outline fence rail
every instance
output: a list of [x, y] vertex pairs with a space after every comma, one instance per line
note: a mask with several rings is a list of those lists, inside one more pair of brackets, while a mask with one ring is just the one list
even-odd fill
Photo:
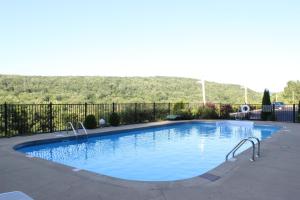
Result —
[[[215, 104], [210, 103], [205, 105], [201, 103], [134, 103], [90, 104], [86, 103], [82, 104], [10, 104], [0, 104], [0, 137], [9, 137], [19, 135], [24, 135], [60, 131], [67, 130], [67, 122], [71, 122], [84, 121], [87, 115], [94, 114], [98, 122], [101, 117], [108, 121], [110, 114], [114, 112], [119, 114], [121, 120], [121, 124], [129, 124], [164, 120], [167, 115], [176, 114], [182, 115], [184, 119], [198, 118], [209, 119], [230, 119], [240, 111], [240, 104], [223, 104], [219, 103]], [[271, 109], [272, 117], [270, 120], [291, 122], [299, 122], [299, 106], [294, 104], [277, 108], [273, 105]], [[261, 120], [261, 112], [264, 108], [259, 104], [251, 104], [249, 113], [244, 117], [250, 120]]]

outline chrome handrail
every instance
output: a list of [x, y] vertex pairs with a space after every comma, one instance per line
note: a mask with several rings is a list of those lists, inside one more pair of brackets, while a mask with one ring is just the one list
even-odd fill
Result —
[[248, 137], [248, 139], [255, 139], [257, 142], [258, 151], [257, 152], [257, 157], [261, 156], [260, 155], [260, 148], [261, 144], [259, 138], [253, 136], [249, 136], [251, 137]]
[[232, 157], [235, 157], [235, 154], [238, 149], [247, 141], [247, 139], [243, 139], [241, 143], [240, 142], [238, 146], [237, 144], [237, 146], [232, 153]]
[[88, 135], [85, 127], [82, 122], [78, 121], [80, 122], [78, 122], [80, 126], [81, 124], [81, 126], [84, 131], [86, 135]]
[[232, 153], [233, 157], [235, 156], [235, 152], [245, 143], [248, 141], [249, 142], [252, 144], [252, 156], [250, 160], [253, 161], [255, 161], [255, 144], [252, 140], [247, 138], [248, 139], [244, 139], [239, 142], [226, 156], [226, 161], [227, 161], [230, 154]]
[[230, 154], [243, 142], [244, 142], [245, 139], [241, 140], [227, 155], [226, 156], [226, 161], [227, 161]]
[[[68, 122], [67, 125], [71, 125], [70, 126], [72, 129], [75, 136], [77, 136], [77, 132], [74, 127], [72, 123], [73, 122]], [[67, 130], [67, 135], [69, 132], [67, 128]]]
[[249, 160], [254, 161], [255, 161], [255, 144], [252, 140], [247, 138], [248, 139], [244, 139], [244, 142], [240, 145], [238, 146], [240, 147], [238, 147], [234, 150], [232, 155], [233, 155], [234, 158], [235, 156], [235, 154], [238, 149], [247, 141], [251, 142], [252, 146], [252, 159]]

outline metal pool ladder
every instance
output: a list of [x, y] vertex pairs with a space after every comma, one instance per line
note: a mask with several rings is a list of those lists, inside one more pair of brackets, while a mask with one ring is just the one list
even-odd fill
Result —
[[257, 141], [257, 152], [256, 157], [259, 157], [260, 155], [260, 140], [256, 137], [251, 136], [251, 137], [246, 138], [241, 140], [226, 156], [226, 160], [227, 162], [230, 155], [231, 154], [232, 154], [232, 158], [236, 157], [235, 156], [236, 151], [243, 145], [247, 142], [250, 142], [252, 145], [252, 156], [250, 160], [253, 161], [255, 161], [255, 143], [252, 141], [255, 140]]
[[[69, 125], [71, 127], [73, 132], [76, 137], [77, 135], [78, 134], [73, 125], [72, 122], [68, 122], [67, 125], [68, 126]], [[68, 133], [68, 128], [67, 130], [67, 135]]]
[[[78, 121], [80, 122], [78, 122], [79, 124], [82, 128], [83, 129], [86, 136], [88, 135], [85, 127], [82, 122]], [[78, 129], [77, 132], [78, 133], [79, 133]], [[78, 128], [79, 128], [79, 127], [78, 126]]]
[[[75, 136], [78, 136], [79, 132], [78, 128], [77, 131], [74, 127], [72, 122], [68, 122], [67, 125], [69, 125], [72, 129], [73, 132]], [[79, 121], [78, 124], [80, 125], [77, 127], [81, 126], [84, 131], [85, 135], [87, 136], [88, 135], [85, 127], [82, 122]], [[67, 132], [68, 134], [68, 129]]]

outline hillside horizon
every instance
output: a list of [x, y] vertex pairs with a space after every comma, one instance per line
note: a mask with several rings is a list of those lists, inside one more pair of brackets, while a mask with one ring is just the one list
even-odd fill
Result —
[[[76, 77], [80, 78], [87, 77], [95, 78], [99, 77], [106, 78], [173, 78], [186, 79], [190, 79], [198, 81], [199, 81], [203, 80], [200, 78], [198, 79], [190, 77], [172, 76], [157, 75], [151, 76], [118, 76], [100, 75], [31, 75], [13, 74], [1, 74], [0, 72], [0, 76], [7, 76], [26, 77], [43, 77], [47, 78], [48, 77], [56, 77], [67, 78], [71, 77], [76, 78]], [[243, 85], [236, 83], [220, 82], [212, 80], [206, 80], [204, 81], [218, 84], [234, 85], [242, 87], [244, 87]], [[247, 87], [248, 89], [258, 93], [263, 93], [256, 90], [251, 88], [252, 87]]]
[[[191, 78], [171, 77], [162, 76], [140, 77], [136, 76], [132, 77], [102, 76], [35, 76], [13, 75], [6, 75], [0, 74], [1, 85], [0, 90], [1, 102], [16, 103], [43, 103], [47, 102], [60, 103], [103, 103], [114, 102], [118, 103], [149, 102], [177, 102], [181, 101], [188, 102], [202, 102], [202, 95], [201, 86], [196, 79]], [[244, 103], [244, 90], [239, 84], [226, 84], [206, 81], [206, 98], [207, 102], [224, 103]], [[248, 99], [249, 103], [260, 103], [262, 94], [258, 92], [248, 89]]]

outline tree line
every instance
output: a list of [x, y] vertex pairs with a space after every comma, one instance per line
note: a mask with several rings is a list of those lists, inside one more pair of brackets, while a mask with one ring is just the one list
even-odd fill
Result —
[[[7, 75], [0, 75], [0, 103], [50, 103], [48, 102], [57, 103], [109, 103], [113, 102], [120, 103], [162, 102], [202, 102], [202, 95], [201, 87], [197, 79], [172, 77], [112, 77], [90, 76], [29, 76]], [[230, 84], [224, 84], [212, 82], [206, 82], [206, 98], [208, 102], [238, 104], [244, 103], [244, 90], [240, 85]], [[300, 81], [289, 81], [283, 93], [278, 94], [279, 99], [291, 104], [291, 91], [294, 91], [294, 97], [296, 100], [300, 98]], [[248, 92], [248, 103], [257, 104], [261, 104], [262, 94], [249, 89]]]

